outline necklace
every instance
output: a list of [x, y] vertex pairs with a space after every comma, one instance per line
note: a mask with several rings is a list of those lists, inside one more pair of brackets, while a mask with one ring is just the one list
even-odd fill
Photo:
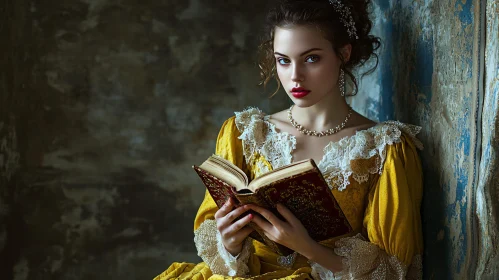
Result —
[[288, 118], [293, 127], [295, 128], [301, 133], [306, 135], [320, 137], [332, 135], [338, 132], [343, 129], [351, 116], [353, 109], [350, 107], [347, 115], [344, 121], [339, 125], [333, 128], [323, 131], [318, 132], [316, 131], [312, 131], [305, 128], [294, 120], [291, 112], [294, 105], [292, 105], [288, 110]]

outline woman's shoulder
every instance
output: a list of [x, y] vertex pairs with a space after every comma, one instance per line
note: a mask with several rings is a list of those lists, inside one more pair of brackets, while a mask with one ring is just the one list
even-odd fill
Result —
[[384, 143], [379, 144], [386, 144], [390, 145], [396, 143], [408, 144], [409, 143], [413, 144], [418, 149], [422, 150], [423, 146], [422, 142], [418, 139], [418, 135], [422, 128], [419, 126], [407, 123], [400, 122], [400, 121], [389, 120], [387, 121], [381, 122], [374, 126], [372, 130], [372, 136]]
[[265, 138], [268, 133], [270, 126], [267, 120], [268, 116], [261, 110], [255, 107], [249, 107], [249, 108], [239, 111], [234, 112], [234, 115], [225, 120], [219, 132], [219, 138], [224, 137], [226, 138], [237, 139], [237, 141], [255, 142], [255, 138], [261, 140]]
[[275, 124], [269, 121], [271, 116], [266, 114], [258, 108], [251, 107], [239, 112], [235, 112], [235, 115], [229, 119], [231, 123], [232, 131], [237, 130], [237, 142], [242, 144], [243, 153], [247, 163], [251, 162], [255, 155], [259, 154], [266, 159], [275, 167], [291, 163], [291, 151], [295, 149], [296, 143], [296, 139], [288, 133], [284, 132], [278, 132]]
[[379, 123], [366, 124], [367, 128], [363, 129], [361, 128], [356, 131], [354, 135], [350, 137], [346, 137], [339, 142], [340, 146], [344, 145], [359, 151], [362, 151], [371, 155], [378, 153], [383, 153], [389, 146], [404, 145], [409, 145], [421, 150], [423, 149], [423, 145], [417, 136], [421, 130], [421, 127], [414, 125], [398, 121], [388, 120], [389, 121], [377, 122]]
[[263, 111], [256, 107], [249, 107], [241, 111], [237, 111], [233, 114], [235, 114], [234, 119], [235, 124], [240, 131], [243, 132], [244, 128], [252, 123], [257, 122], [262, 122], [266, 118], [266, 114]]
[[248, 123], [256, 121], [268, 121], [269, 119], [281, 121], [285, 121], [287, 118], [287, 113], [290, 108], [286, 109], [270, 114], [268, 114], [259, 108], [257, 107], [248, 107], [241, 111], [236, 111], [234, 117], [236, 122], [241, 123]]
[[220, 132], [236, 132], [243, 133], [245, 129], [253, 122], [258, 121], [263, 121], [266, 115], [263, 111], [258, 108], [254, 107], [250, 107], [241, 111], [235, 111], [233, 115], [228, 118], [223, 122]]
[[386, 121], [377, 123], [367, 129], [359, 130], [352, 136], [343, 138], [339, 141], [330, 143], [325, 149], [325, 154], [323, 160], [319, 163], [319, 167], [325, 174], [325, 178], [333, 181], [338, 186], [338, 190], [344, 190], [350, 183], [349, 178], [351, 177], [359, 183], [365, 182], [369, 178], [369, 174], [382, 174], [387, 155], [397, 157], [403, 156], [394, 154], [409, 148], [415, 150], [424, 148], [417, 136], [421, 128], [417, 126], [396, 121]]
[[256, 107], [250, 107], [242, 111], [235, 112], [234, 121], [235, 125], [241, 134], [240, 139], [244, 139], [248, 140], [252, 139], [258, 142], [262, 142], [264, 138], [270, 135], [286, 135], [289, 134], [281, 131], [280, 132], [282, 124], [286, 122], [287, 110], [285, 110], [272, 114], [268, 114]]

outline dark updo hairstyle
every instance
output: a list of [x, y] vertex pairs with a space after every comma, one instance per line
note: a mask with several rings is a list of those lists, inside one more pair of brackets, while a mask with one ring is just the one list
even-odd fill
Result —
[[[344, 5], [349, 8], [354, 21], [357, 32], [358, 39], [354, 38], [350, 38], [344, 23], [340, 20], [339, 14], [330, 3], [329, 0], [281, 0], [276, 7], [270, 10], [267, 15], [265, 30], [266, 37], [263, 42], [259, 47], [259, 51], [260, 85], [266, 86], [269, 81], [274, 77], [277, 81], [278, 87], [274, 94], [280, 89], [280, 83], [277, 74], [273, 46], [274, 36], [276, 27], [284, 28], [304, 25], [318, 28], [327, 40], [331, 42], [334, 50], [342, 62], [341, 67], [350, 78], [354, 85], [354, 92], [350, 95], [355, 95], [358, 90], [358, 85], [356, 77], [351, 73], [355, 67], [364, 65], [371, 57], [375, 58], [376, 62], [374, 66], [365, 72], [362, 76], [372, 73], [376, 68], [378, 64], [378, 57], [375, 51], [379, 48], [381, 43], [379, 38], [369, 34], [372, 27], [372, 22], [369, 17], [368, 7], [369, 7], [371, 0], [339, 0]], [[350, 58], [346, 63], [339, 49], [350, 43], [352, 47]]]

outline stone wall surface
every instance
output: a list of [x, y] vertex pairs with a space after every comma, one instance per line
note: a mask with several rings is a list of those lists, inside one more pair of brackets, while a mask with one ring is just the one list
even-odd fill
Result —
[[[0, 30], [2, 38], [0, 57], [2, 64], [0, 80], [0, 219], [1, 279], [150, 279], [175, 261], [199, 262], [193, 243], [193, 218], [204, 194], [204, 188], [190, 166], [200, 163], [214, 152], [216, 135], [224, 120], [247, 106], [257, 106], [269, 112], [289, 105], [284, 95], [270, 100], [258, 84], [258, 69], [254, 61], [267, 1], [222, 1], [178, 0], [146, 1], [124, 0], [15, 1], [7, 0], [0, 4]], [[266, 93], [274, 90], [270, 85]]]

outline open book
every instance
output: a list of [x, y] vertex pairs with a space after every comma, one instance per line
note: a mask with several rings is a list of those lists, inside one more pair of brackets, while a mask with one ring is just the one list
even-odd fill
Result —
[[[255, 204], [270, 210], [278, 217], [282, 219], [276, 208], [277, 203], [283, 204], [300, 220], [312, 238], [318, 242], [350, 233], [352, 229], [318, 168], [312, 159], [300, 161], [268, 172], [250, 182], [246, 174], [239, 168], [230, 162], [214, 154], [199, 166], [193, 166], [220, 209], [230, 196], [238, 207], [245, 204]], [[291, 249], [269, 240], [254, 223], [248, 224], [256, 230], [249, 236], [267, 245], [278, 254], [285, 256], [294, 253]]]

